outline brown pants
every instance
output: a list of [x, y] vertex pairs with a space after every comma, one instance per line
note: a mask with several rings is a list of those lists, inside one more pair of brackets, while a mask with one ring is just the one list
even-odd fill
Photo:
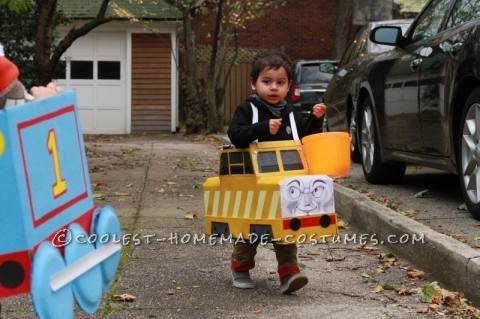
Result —
[[[296, 244], [281, 245], [275, 243], [273, 244], [278, 266], [278, 273], [281, 280], [290, 274], [294, 274], [300, 272], [297, 260], [297, 248]], [[235, 243], [232, 255], [232, 269], [236, 271], [247, 271], [255, 267], [255, 256], [257, 252], [258, 242], [256, 243]]]

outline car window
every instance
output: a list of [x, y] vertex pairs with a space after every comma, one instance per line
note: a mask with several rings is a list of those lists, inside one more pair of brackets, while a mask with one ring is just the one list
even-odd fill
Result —
[[440, 30], [441, 25], [444, 18], [448, 11], [451, 4], [453, 0], [433, 0], [426, 9], [421, 15], [418, 19], [411, 38], [413, 42], [416, 42], [436, 35]]
[[[311, 83], [326, 82], [330, 80], [333, 74], [333, 64], [329, 63], [324, 63], [320, 64], [316, 63], [317, 64], [303, 64], [301, 72], [301, 83]], [[329, 70], [329, 73], [325, 73], [321, 70]], [[328, 69], [331, 68], [331, 71]]]
[[455, 26], [460, 25], [478, 18], [480, 17], [480, 0], [459, 0], [455, 5], [452, 11], [452, 13], [449, 19], [448, 26], [450, 28]]
[[333, 74], [335, 70], [335, 64], [333, 63], [321, 63], [319, 68], [320, 72], [328, 74]]

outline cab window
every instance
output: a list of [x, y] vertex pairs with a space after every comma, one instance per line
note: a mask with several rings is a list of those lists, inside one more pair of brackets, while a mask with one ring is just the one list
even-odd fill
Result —
[[286, 171], [295, 170], [303, 170], [304, 167], [299, 152], [296, 150], [283, 150], [285, 151], [280, 151], [280, 153], [283, 165], [283, 169]]
[[229, 152], [227, 153], [222, 153], [220, 160], [220, 175], [230, 175], [249, 174], [253, 174], [253, 168], [249, 152]]
[[266, 151], [262, 152], [258, 152], [258, 162], [259, 172], [262, 173], [277, 172], [279, 171], [279, 167], [275, 151]]

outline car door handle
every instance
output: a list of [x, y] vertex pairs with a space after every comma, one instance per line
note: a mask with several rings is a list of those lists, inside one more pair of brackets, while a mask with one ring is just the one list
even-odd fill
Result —
[[453, 54], [455, 54], [462, 49], [464, 44], [462, 43], [464, 42], [458, 42], [454, 44], [453, 44], [451, 48], [451, 51], [449, 51]]
[[414, 71], [422, 64], [423, 60], [424, 59], [418, 58], [412, 61], [410, 65], [412, 70]]

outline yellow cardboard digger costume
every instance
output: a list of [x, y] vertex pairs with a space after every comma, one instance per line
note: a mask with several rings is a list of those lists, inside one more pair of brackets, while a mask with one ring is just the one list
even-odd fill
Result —
[[[255, 265], [254, 259], [258, 244], [268, 241], [273, 242], [277, 260], [281, 293], [288, 294], [306, 285], [309, 279], [299, 271], [296, 242], [322, 241], [327, 237], [337, 234], [337, 218], [334, 207], [332, 178], [345, 175], [350, 166], [349, 137], [347, 133], [323, 133], [306, 136], [301, 139], [308, 126], [296, 111], [284, 101], [292, 79], [292, 66], [288, 57], [279, 52], [269, 51], [259, 53], [252, 64], [251, 80], [252, 96], [237, 107], [229, 129], [229, 137], [237, 149], [224, 149], [220, 151], [220, 168], [219, 177], [208, 178], [203, 187], [204, 191], [206, 233], [241, 239], [235, 242], [231, 263], [232, 280], [235, 288], [254, 288], [249, 272]], [[325, 104], [313, 105], [310, 120], [319, 120], [325, 111]]]

